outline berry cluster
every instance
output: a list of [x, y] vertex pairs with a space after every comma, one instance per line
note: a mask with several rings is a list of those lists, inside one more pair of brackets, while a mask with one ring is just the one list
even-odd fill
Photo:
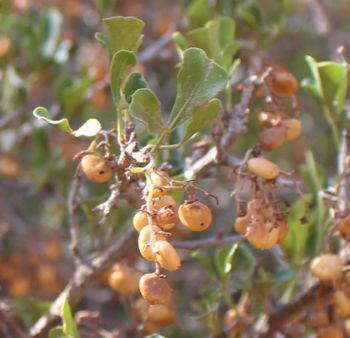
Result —
[[309, 325], [315, 327], [317, 331], [317, 337], [321, 338], [330, 337], [337, 337], [341, 338], [345, 337], [343, 328], [338, 323], [340, 319], [346, 319], [350, 318], [350, 294], [349, 285], [346, 279], [346, 275], [343, 271], [344, 267], [344, 261], [339, 255], [327, 253], [321, 255], [313, 260], [310, 267], [312, 274], [323, 282], [334, 284], [334, 291], [332, 297], [328, 299], [319, 299], [318, 301], [308, 315], [308, 321]]
[[[188, 192], [189, 188], [200, 189], [193, 185], [193, 182], [184, 182], [172, 180], [165, 171], [152, 169], [144, 172], [146, 179], [146, 184], [144, 190], [144, 194], [146, 202], [135, 215], [133, 219], [133, 224], [135, 228], [139, 233], [138, 242], [139, 251], [145, 259], [155, 262], [156, 266], [156, 273], [145, 274], [140, 280], [139, 287], [142, 295], [151, 305], [168, 303], [170, 300], [172, 291], [164, 276], [159, 273], [161, 268], [170, 271], [175, 271], [180, 267], [181, 263], [180, 257], [173, 245], [166, 240], [172, 235], [169, 232], [179, 221], [189, 229], [193, 231], [202, 231], [207, 229], [210, 225], [212, 221], [212, 215], [210, 209], [204, 204], [197, 200], [193, 194], [189, 194], [189, 199], [178, 207], [175, 200], [167, 193], [174, 189], [183, 189]], [[137, 167], [131, 170], [137, 173]]]

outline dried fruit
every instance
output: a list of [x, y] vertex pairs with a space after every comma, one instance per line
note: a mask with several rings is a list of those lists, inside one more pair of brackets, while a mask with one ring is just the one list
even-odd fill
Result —
[[111, 273], [109, 276], [108, 281], [109, 286], [116, 291], [125, 294], [130, 294], [135, 292], [138, 288], [138, 286], [141, 275], [139, 272], [130, 269], [120, 264], [115, 264]]
[[278, 228], [273, 227], [270, 223], [266, 222], [267, 223], [262, 223], [259, 219], [250, 224], [247, 230], [246, 236], [249, 242], [255, 247], [259, 249], [270, 249], [273, 245], [277, 243], [279, 234]]
[[155, 211], [159, 211], [163, 208], [173, 208], [175, 211], [176, 203], [176, 202], [171, 196], [167, 195], [163, 195], [157, 197], [152, 200], [152, 206]]
[[159, 304], [155, 305], [150, 305], [148, 309], [148, 319], [160, 326], [166, 326], [170, 325], [175, 321], [176, 315], [174, 311], [169, 305], [165, 304]]
[[148, 221], [148, 217], [147, 213], [142, 211], [139, 211], [134, 215], [133, 220], [133, 224], [136, 231], [140, 232], [142, 228], [144, 228], [149, 223]]
[[266, 151], [270, 151], [277, 148], [283, 144], [285, 140], [286, 136], [286, 131], [284, 127], [280, 126], [276, 127], [273, 127], [264, 129], [260, 131], [259, 136], [258, 138], [261, 149]]
[[293, 74], [286, 70], [282, 68], [278, 67], [274, 67], [272, 72], [268, 77], [268, 84], [272, 93], [277, 96], [284, 97], [288, 97], [294, 95], [298, 91], [299, 87], [298, 81]]
[[157, 170], [155, 170], [150, 173], [149, 178], [150, 182], [146, 184], [149, 188], [151, 186], [155, 186], [152, 190], [152, 196], [158, 196], [165, 195], [166, 191], [167, 190], [161, 187], [166, 186], [169, 184], [169, 177], [167, 173], [163, 171]]
[[103, 183], [109, 180], [112, 176], [113, 170], [109, 163], [102, 156], [98, 155], [89, 154], [84, 156], [81, 161], [81, 167], [84, 173], [92, 182], [99, 183]]
[[138, 247], [141, 254], [145, 259], [152, 261], [154, 261], [155, 257], [150, 244], [152, 232], [152, 228], [153, 228], [154, 234], [154, 243], [157, 241], [162, 240], [166, 240], [166, 239], [165, 235], [158, 233], [162, 231], [161, 230], [160, 228], [154, 225], [153, 226], [147, 225], [140, 231], [138, 239]]
[[149, 305], [145, 299], [143, 298], [138, 298], [136, 302], [134, 304], [133, 308], [137, 316], [142, 318], [147, 316], [147, 312], [148, 312]]
[[342, 291], [341, 290], [337, 290], [333, 295], [333, 303], [336, 313], [341, 317], [349, 317], [350, 315], [350, 300], [346, 294]]
[[246, 232], [249, 225], [249, 218], [248, 216], [244, 216], [242, 217], [237, 217], [235, 221], [234, 227], [235, 231], [243, 235], [245, 235]]
[[274, 179], [278, 176], [280, 172], [280, 168], [277, 165], [270, 161], [262, 157], [258, 157], [256, 158], [252, 158], [248, 160], [247, 164], [249, 171], [250, 171], [256, 175], [268, 180]]
[[154, 249], [156, 254], [156, 258], [159, 264], [165, 269], [170, 271], [174, 271], [178, 269], [180, 267], [181, 263], [180, 257], [174, 247], [168, 242], [164, 240], [160, 241], [157, 241], [154, 246]]
[[163, 304], [169, 302], [171, 298], [172, 294], [172, 290], [167, 281], [163, 278], [159, 276], [154, 273], [150, 273], [142, 276], [139, 283], [139, 288], [142, 295], [146, 301], [153, 305], [158, 304]]
[[344, 236], [350, 236], [350, 216], [347, 216], [347, 217], [339, 219], [337, 223], [338, 225], [338, 229], [340, 233]]
[[202, 231], [207, 229], [210, 225], [212, 221], [212, 214], [210, 209], [204, 204], [198, 201], [189, 202], [182, 204], [179, 208], [178, 212], [180, 220], [183, 224], [193, 231]]
[[290, 141], [295, 139], [298, 138], [301, 133], [301, 129], [302, 129], [300, 120], [296, 119], [284, 119], [286, 120], [282, 120], [280, 125], [284, 128], [285, 132], [285, 139], [286, 141]]
[[342, 258], [337, 255], [333, 254], [324, 254], [314, 259], [311, 263], [311, 272], [317, 277], [321, 280], [325, 281], [329, 281], [338, 280], [341, 278], [342, 274], [343, 262]]

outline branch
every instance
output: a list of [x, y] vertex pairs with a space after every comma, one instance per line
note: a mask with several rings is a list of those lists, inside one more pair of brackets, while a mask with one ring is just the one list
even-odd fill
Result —
[[118, 240], [99, 256], [92, 260], [89, 265], [80, 265], [75, 272], [72, 278], [65, 288], [51, 306], [48, 314], [40, 318], [38, 322], [32, 327], [31, 334], [33, 338], [47, 337], [49, 329], [56, 325], [60, 320], [60, 313], [64, 298], [67, 294], [68, 301], [71, 307], [74, 308], [82, 298], [87, 288], [91, 285], [93, 281], [97, 280], [105, 270], [109, 268], [112, 264], [124, 258], [130, 250], [134, 250], [135, 247], [136, 233], [132, 227], [129, 227], [119, 238]]
[[313, 286], [309, 289], [297, 296], [291, 302], [286, 305], [281, 307], [269, 316], [268, 321], [268, 329], [265, 333], [261, 333], [257, 338], [274, 338], [276, 333], [282, 331], [285, 326], [292, 322], [295, 317], [302, 312], [307, 310], [318, 299], [330, 297], [333, 291], [333, 285], [319, 282]]
[[215, 237], [203, 239], [196, 240], [180, 241], [172, 241], [173, 246], [179, 249], [182, 249], [192, 251], [202, 248], [217, 247], [226, 244], [231, 243], [238, 242], [244, 239], [244, 237], [240, 235], [228, 235], [230, 236], [220, 237]]

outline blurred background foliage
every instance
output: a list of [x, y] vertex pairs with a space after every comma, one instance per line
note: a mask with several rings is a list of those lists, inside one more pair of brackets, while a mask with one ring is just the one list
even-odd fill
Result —
[[[342, 44], [349, 50], [350, 0], [192, 0], [177, 1], [137, 0], [46, 0], [1, 0], [0, 12], [0, 295], [11, 299], [21, 314], [25, 324], [28, 328], [46, 309], [68, 280], [73, 268], [68, 246], [67, 194], [74, 170], [73, 155], [89, 146], [84, 140], [73, 138], [34, 119], [31, 111], [38, 105], [48, 107], [54, 118], [67, 117], [75, 128], [89, 118], [97, 118], [105, 129], [115, 126], [116, 116], [108, 84], [108, 57], [103, 47], [94, 37], [96, 32], [103, 31], [102, 18], [115, 15], [134, 16], [145, 21], [144, 38], [139, 57], [145, 59], [134, 68], [144, 75], [153, 91], [157, 93], [164, 112], [169, 112], [176, 94], [177, 46], [173, 39], [149, 59], [146, 53], [155, 42], [178, 30], [175, 40], [179, 44], [195, 40], [195, 34], [189, 32], [206, 25], [208, 21], [224, 17], [233, 19], [235, 24], [231, 39], [232, 54], [242, 62], [234, 74], [234, 84], [244, 80], [247, 75], [245, 68], [254, 58], [262, 58], [266, 64], [284, 65], [301, 80], [312, 77], [305, 55], [309, 55], [317, 61], [328, 60], [341, 61], [335, 50]], [[289, 219], [291, 231], [283, 246], [287, 264], [278, 265], [268, 251], [259, 253], [244, 243], [237, 247], [228, 245], [215, 250], [193, 252], [180, 271], [170, 277], [178, 295], [175, 303], [183, 325], [162, 330], [165, 336], [179, 336], [200, 337], [208, 326], [215, 331], [222, 325], [220, 314], [248, 293], [251, 297], [251, 317], [263, 316], [265, 296], [271, 293], [276, 300], [287, 302], [300, 286], [300, 277], [305, 275], [305, 265], [323, 247], [322, 238], [329, 225], [325, 208], [318, 195], [319, 190], [330, 184], [336, 173], [337, 151], [331, 135], [331, 128], [323, 112], [325, 103], [319, 104], [302, 88], [299, 92], [303, 133], [299, 139], [275, 150], [271, 156], [283, 169], [296, 171], [296, 176], [306, 183], [307, 198], [312, 206], [308, 215], [309, 225], [300, 225], [299, 220], [304, 212], [304, 206], [295, 194], [285, 191], [279, 192], [294, 204]], [[97, 219], [90, 209], [108, 196], [108, 185], [97, 186], [84, 181], [82, 196], [83, 210], [80, 216], [84, 223], [84, 245], [96, 245], [95, 239], [107, 231], [111, 238], [130, 223], [134, 210], [126, 205], [115, 211], [101, 230], [97, 225]], [[123, 323], [128, 313], [128, 301], [101, 283], [96, 283], [86, 295], [81, 307], [101, 311], [104, 327], [111, 328]], [[213, 206], [215, 223], [210, 232], [231, 231], [234, 219], [234, 202], [229, 196], [233, 186], [225, 170], [218, 170], [216, 178], [206, 178], [200, 184], [220, 198], [220, 207]], [[248, 131], [237, 143], [231, 153], [240, 156], [257, 141], [257, 115], [262, 105], [257, 101], [250, 117]], [[183, 156], [192, 151], [190, 145], [172, 152], [170, 161], [179, 173], [183, 168]], [[208, 128], [197, 136], [198, 140], [211, 133]], [[179, 237], [189, 236], [180, 228]], [[237, 101], [239, 95], [234, 91], [232, 100]]]

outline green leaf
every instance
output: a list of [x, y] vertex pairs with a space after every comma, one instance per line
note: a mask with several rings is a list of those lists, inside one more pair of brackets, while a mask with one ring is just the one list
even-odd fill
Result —
[[188, 48], [187, 42], [185, 36], [179, 32], [175, 32], [172, 37], [178, 47], [178, 51], [182, 59], [182, 51]]
[[52, 328], [49, 332], [49, 338], [66, 338], [65, 334], [63, 330], [63, 327], [59, 326], [58, 327]]
[[205, 26], [191, 31], [187, 35], [187, 41], [189, 46], [197, 47], [203, 49], [207, 55], [221, 66], [226, 69], [231, 65], [233, 57], [240, 45], [235, 40], [235, 24], [232, 18], [220, 18], [220, 19], [208, 22]]
[[61, 315], [63, 323], [63, 331], [67, 337], [72, 338], [79, 338], [79, 334], [76, 325], [72, 316], [71, 310], [68, 301], [67, 296], [66, 296], [63, 303], [61, 310]]
[[53, 56], [55, 52], [59, 38], [62, 23], [63, 19], [61, 14], [58, 10], [54, 9], [49, 9], [44, 18], [42, 28], [42, 53], [45, 58], [49, 58]]
[[197, 250], [192, 253], [191, 254], [191, 258], [195, 259], [199, 265], [200, 264], [210, 275], [214, 276], [216, 275], [215, 266], [214, 266], [212, 258], [208, 253], [201, 250]]
[[132, 17], [125, 17], [118, 16], [114, 17], [103, 19], [103, 22], [106, 28], [108, 41], [111, 51], [112, 55], [121, 50], [136, 51], [141, 44], [143, 36], [141, 33], [144, 26], [144, 22], [136, 18]]
[[306, 60], [312, 75], [312, 79], [303, 83], [305, 87], [318, 103], [326, 105], [330, 112], [335, 111], [338, 115], [342, 112], [344, 105], [346, 95], [347, 83], [347, 70], [344, 65], [334, 62], [328, 61], [322, 62], [318, 62], [310, 56], [306, 56]]
[[92, 137], [96, 135], [101, 129], [101, 125], [99, 121], [95, 119], [90, 119], [85, 122], [80, 128], [74, 131], [70, 126], [68, 119], [64, 118], [59, 120], [52, 120], [49, 113], [46, 108], [42, 107], [38, 107], [34, 109], [33, 114], [37, 119], [43, 120], [48, 123], [53, 125], [57, 125], [61, 130], [67, 133], [76, 137]]
[[193, 110], [209, 101], [225, 88], [228, 77], [224, 69], [208, 58], [203, 50], [196, 48], [189, 48], [184, 53], [183, 61], [180, 69], [178, 75], [177, 94], [174, 105], [170, 114], [169, 125], [169, 129], [172, 130], [182, 123], [190, 119], [191, 119]]
[[111, 62], [110, 69], [111, 78], [110, 83], [112, 94], [113, 99], [117, 109], [120, 102], [123, 77], [124, 73], [128, 68], [136, 64], [136, 55], [132, 52], [126, 50], [122, 50], [116, 53], [115, 53], [113, 57]]
[[202, 25], [209, 20], [212, 19], [215, 14], [215, 11], [212, 4], [212, 1], [208, 0], [196, 0], [191, 3], [191, 4], [188, 9], [187, 14], [191, 22], [197, 25]]
[[219, 114], [222, 108], [221, 101], [215, 98], [211, 100], [207, 103], [195, 109], [192, 114], [192, 117], [185, 131], [184, 136], [181, 143], [185, 143], [196, 133], [206, 125], [210, 124]]
[[130, 111], [132, 116], [137, 120], [144, 124], [147, 129], [150, 133], [157, 133], [164, 129], [160, 107], [160, 103], [158, 99], [154, 93], [150, 89], [146, 88], [137, 89], [132, 96], [132, 100], [130, 106]]
[[220, 277], [224, 277], [225, 276], [231, 271], [232, 267], [232, 261], [233, 257], [237, 251], [238, 247], [238, 243], [234, 243], [233, 245], [227, 245], [223, 246], [216, 250], [215, 255], [215, 261], [217, 270]]
[[108, 40], [107, 36], [99, 32], [96, 32], [95, 35], [95, 39], [103, 45], [106, 46], [108, 46]]
[[148, 335], [144, 338], [166, 338], [166, 337], [157, 333], [156, 334]]
[[131, 97], [137, 89], [145, 88], [149, 87], [145, 79], [142, 74], [137, 72], [132, 72], [129, 76], [124, 86], [123, 91], [124, 94], [126, 98], [127, 102], [131, 103]]

